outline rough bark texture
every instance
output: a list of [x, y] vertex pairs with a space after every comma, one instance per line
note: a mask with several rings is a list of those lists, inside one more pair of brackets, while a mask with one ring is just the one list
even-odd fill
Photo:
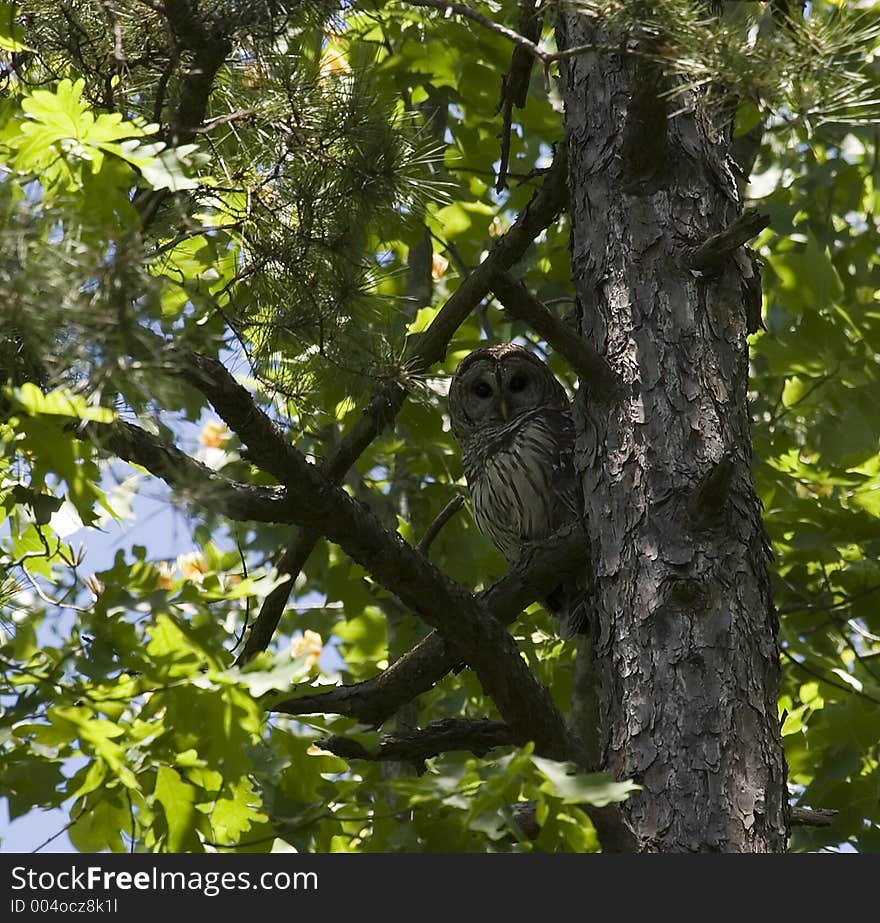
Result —
[[[688, 252], [732, 223], [740, 212], [735, 180], [727, 166], [727, 143], [692, 95], [676, 98], [669, 111], [692, 109], [668, 119], [666, 143], [646, 142], [657, 126], [638, 123], [651, 110], [643, 94], [657, 91], [657, 80], [645, 87], [639, 56], [627, 54], [627, 39], [596, 32], [573, 10], [559, 19], [559, 48], [588, 43], [620, 44], [621, 55], [583, 54], [563, 62], [562, 79], [568, 139], [572, 262], [584, 340], [606, 357], [628, 386], [623, 400], [603, 400], [581, 390], [577, 404], [579, 427], [578, 457], [592, 539], [602, 760], [619, 778], [632, 778], [644, 787], [624, 808], [643, 852], [772, 852], [784, 850], [786, 834], [785, 766], [777, 722], [778, 654], [765, 537], [751, 475], [750, 427], [747, 400], [748, 354], [741, 260], [731, 258], [711, 276], [688, 267]], [[655, 163], [633, 153], [641, 134]]]

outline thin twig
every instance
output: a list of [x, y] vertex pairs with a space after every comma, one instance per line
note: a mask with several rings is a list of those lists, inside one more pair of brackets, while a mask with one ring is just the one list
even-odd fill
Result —
[[848, 693], [861, 697], [880, 706], [880, 699], [870, 694], [851, 686], [840, 683], [830, 679], [820, 671], [807, 665], [806, 663], [799, 661], [789, 652], [782, 647], [781, 652], [794, 666], [799, 668], [803, 672], [833, 687]]
[[461, 508], [464, 503], [464, 497], [461, 495], [457, 495], [450, 500], [441, 511], [427, 529], [425, 533], [417, 545], [417, 550], [423, 554], [427, 554], [433, 542], [446, 524]]
[[234, 122], [251, 118], [256, 115], [256, 109], [244, 109], [206, 120], [199, 126], [192, 130], [198, 134], [207, 133], [220, 126]]
[[85, 803], [82, 808], [78, 811], [76, 815], [58, 831], [34, 848], [31, 852], [36, 853], [53, 842], [75, 825], [85, 812], [86, 808]]

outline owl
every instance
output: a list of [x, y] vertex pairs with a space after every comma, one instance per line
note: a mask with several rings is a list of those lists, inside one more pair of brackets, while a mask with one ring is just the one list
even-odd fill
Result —
[[[449, 390], [449, 409], [452, 431], [461, 448], [463, 468], [471, 497], [474, 517], [478, 528], [491, 539], [510, 564], [517, 561], [522, 552], [580, 517], [580, 498], [573, 460], [574, 429], [566, 393], [549, 369], [536, 355], [512, 343], [474, 350], [458, 364]], [[570, 637], [586, 628], [586, 613], [580, 602], [583, 594], [576, 585], [557, 587], [546, 600], [547, 608], [560, 619], [563, 637]]]

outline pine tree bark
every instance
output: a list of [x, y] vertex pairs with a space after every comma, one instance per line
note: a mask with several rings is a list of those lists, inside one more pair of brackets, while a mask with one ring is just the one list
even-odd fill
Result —
[[559, 48], [594, 42], [621, 47], [621, 54], [583, 54], [561, 61], [568, 142], [572, 262], [582, 337], [605, 356], [628, 385], [624, 398], [605, 402], [582, 388], [577, 400], [578, 457], [591, 536], [602, 763], [620, 778], [632, 778], [644, 788], [626, 803], [626, 816], [644, 852], [779, 852], [785, 849], [787, 829], [786, 771], [777, 715], [779, 659], [765, 535], [752, 479], [748, 386], [747, 306], [750, 264], [740, 249], [709, 275], [688, 266], [688, 252], [730, 224], [741, 212], [735, 180], [727, 166], [729, 138], [715, 127], [700, 98], [691, 92], [664, 104], [662, 72], [627, 50], [627, 37], [604, 34], [570, 7], [557, 23]]

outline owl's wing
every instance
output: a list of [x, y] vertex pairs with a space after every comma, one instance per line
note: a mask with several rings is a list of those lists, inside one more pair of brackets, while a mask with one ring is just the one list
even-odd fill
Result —
[[566, 509], [570, 510], [575, 517], [580, 515], [579, 489], [574, 460], [574, 445], [575, 437], [573, 420], [567, 412], [559, 410], [546, 410], [543, 423], [550, 429], [557, 451], [555, 456], [551, 461], [551, 471], [548, 485]]

